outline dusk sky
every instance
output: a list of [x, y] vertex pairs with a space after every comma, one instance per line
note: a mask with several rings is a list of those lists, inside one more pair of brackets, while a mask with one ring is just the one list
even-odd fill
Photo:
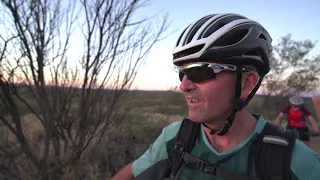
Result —
[[[172, 56], [171, 52], [178, 36], [187, 25], [205, 15], [216, 13], [237, 13], [257, 21], [267, 29], [273, 38], [273, 43], [276, 44], [282, 35], [292, 34], [292, 39], [297, 40], [302, 40], [309, 39], [313, 41], [320, 41], [320, 14], [319, 10], [320, 6], [320, 1], [316, 0], [284, 0], [278, 1], [274, 0], [264, 1], [251, 0], [241, 1], [232, 0], [226, 1], [204, 0], [190, 1], [192, 0], [151, 0], [149, 5], [139, 13], [144, 14], [152, 15], [158, 12], [169, 14], [169, 20], [171, 23], [168, 32], [175, 31], [175, 32], [159, 43], [151, 50], [146, 63], [140, 70], [134, 85], [137, 89], [152, 90], [166, 90], [171, 87], [179, 85], [178, 75], [172, 70]], [[320, 54], [320, 46], [318, 42], [311, 55]]]

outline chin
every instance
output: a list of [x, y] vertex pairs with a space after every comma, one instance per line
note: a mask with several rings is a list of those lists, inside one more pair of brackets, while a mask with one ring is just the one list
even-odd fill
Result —
[[208, 122], [210, 118], [204, 113], [203, 112], [199, 112], [189, 111], [188, 116], [189, 119], [194, 122], [201, 123]]
[[230, 112], [221, 114], [214, 114], [214, 112], [210, 112], [210, 113], [203, 112], [191, 111], [189, 109], [188, 117], [191, 121], [199, 123], [211, 123], [215, 121], [216, 122], [220, 122], [218, 121], [224, 122], [228, 116], [229, 116]]

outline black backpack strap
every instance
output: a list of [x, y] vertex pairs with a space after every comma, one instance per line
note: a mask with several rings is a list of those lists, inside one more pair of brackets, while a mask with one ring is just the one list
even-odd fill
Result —
[[[225, 180], [260, 180], [257, 178], [248, 176], [248, 175], [235, 172], [229, 170], [221, 167], [218, 165], [214, 164], [210, 164], [210, 163], [200, 159], [188, 153], [186, 153], [182, 156], [185, 161], [187, 165], [187, 167], [190, 167], [199, 169], [200, 171], [204, 173], [208, 173], [212, 174], [217, 177], [221, 178]], [[229, 158], [225, 159], [228, 160]]]
[[159, 161], [151, 166], [147, 169], [142, 172], [133, 179], [136, 180], [165, 180], [165, 176], [166, 178], [171, 172], [172, 167], [171, 164], [170, 160], [168, 158]]
[[182, 122], [177, 138], [173, 152], [172, 172], [171, 177], [175, 179], [178, 179], [181, 171], [182, 170], [184, 165], [185, 165], [184, 159], [182, 157], [184, 153], [190, 153], [193, 147], [198, 133], [200, 128], [200, 123], [196, 123], [186, 118], [182, 120]]
[[291, 130], [283, 129], [283, 128], [267, 122], [264, 129], [260, 134], [258, 138], [257, 147], [256, 164], [258, 177], [264, 180], [291, 180], [291, 169], [290, 171], [291, 156], [295, 141], [296, 138], [294, 134]]
[[171, 176], [163, 180], [178, 180], [181, 172], [184, 167], [188, 167], [195, 168], [199, 169], [201, 172], [214, 174], [215, 176], [220, 177], [227, 180], [235, 180], [233, 179], [242, 180], [259, 180], [256, 178], [247, 176], [247, 175], [234, 172], [228, 170], [220, 167], [221, 166], [211, 164], [192, 155], [191, 151], [193, 147], [198, 133], [200, 128], [200, 123], [195, 123], [186, 118], [182, 122], [177, 138], [173, 153], [172, 171]]

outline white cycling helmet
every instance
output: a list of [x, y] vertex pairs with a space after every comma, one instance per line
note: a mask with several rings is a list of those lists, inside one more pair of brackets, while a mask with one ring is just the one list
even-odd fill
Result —
[[304, 104], [304, 103], [303, 99], [299, 96], [293, 96], [289, 98], [290, 103], [293, 105], [299, 105], [297, 106], [302, 105]]
[[[272, 39], [269, 34], [262, 25], [241, 15], [228, 13], [230, 14], [212, 14], [204, 17], [191, 24], [181, 33], [173, 50], [173, 63], [178, 66], [180, 66], [185, 62], [207, 62], [212, 61], [225, 64], [232, 64], [237, 67], [236, 72], [237, 77], [235, 91], [235, 101], [233, 111], [226, 120], [224, 125], [219, 129], [211, 129], [211, 134], [218, 132], [218, 135], [226, 135], [234, 120], [236, 112], [237, 112], [247, 105], [260, 86], [263, 78], [270, 70], [269, 59], [270, 54], [272, 51]], [[241, 92], [242, 72], [242, 66], [246, 66], [244, 65], [254, 66], [260, 76], [260, 78], [257, 84], [245, 100], [240, 99]]]
[[213, 61], [231, 64], [245, 64], [254, 65], [258, 71], [263, 74], [267, 74], [270, 70], [269, 63], [269, 56], [272, 51], [272, 44], [271, 46], [272, 39], [269, 34], [262, 25], [241, 15], [235, 14], [213, 14], [204, 17], [195, 22], [190, 24], [181, 34], [173, 50], [173, 63], [178, 66], [185, 61], [202, 61], [200, 62]]

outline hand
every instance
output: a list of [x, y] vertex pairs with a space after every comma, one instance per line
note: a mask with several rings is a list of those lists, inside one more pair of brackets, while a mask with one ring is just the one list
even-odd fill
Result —
[[316, 136], [314, 137], [320, 136], [320, 135], [319, 131], [318, 133], [313, 133], [312, 136]]
[[320, 133], [318, 131], [317, 133], [313, 133], [312, 135], [312, 139], [315, 140], [320, 140]]
[[319, 135], [320, 132], [318, 127], [316, 126], [314, 127], [313, 128], [313, 133], [316, 137], [318, 133]]

